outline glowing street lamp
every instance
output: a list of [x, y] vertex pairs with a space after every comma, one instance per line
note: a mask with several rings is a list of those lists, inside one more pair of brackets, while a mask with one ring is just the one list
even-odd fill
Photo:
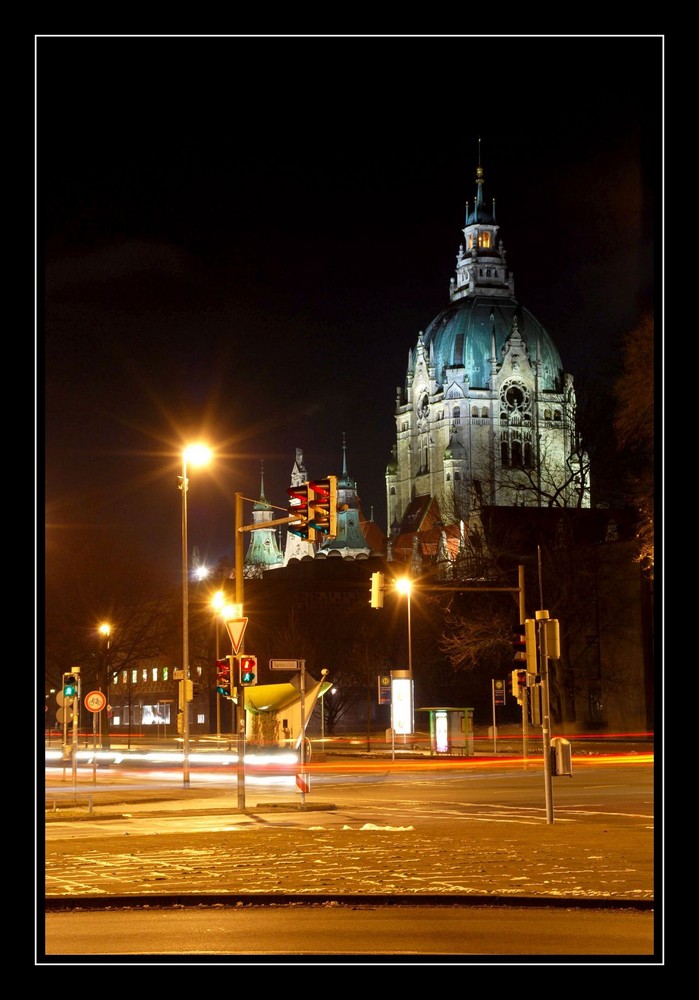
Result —
[[195, 467], [207, 464], [211, 458], [211, 450], [202, 443], [186, 447], [182, 454], [182, 476], [178, 478], [182, 495], [181, 514], [182, 551], [183, 654], [182, 673], [182, 696], [181, 700], [183, 745], [183, 787], [189, 787], [189, 699], [190, 686], [189, 681], [189, 616], [188, 571], [187, 512], [187, 496], [188, 488], [187, 469], [188, 463]]

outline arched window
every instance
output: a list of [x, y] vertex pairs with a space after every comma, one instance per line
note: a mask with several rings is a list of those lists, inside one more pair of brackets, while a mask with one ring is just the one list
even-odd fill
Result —
[[560, 410], [555, 410], [554, 413], [553, 417], [554, 421], [560, 421], [561, 419], [561, 414]]
[[488, 407], [484, 406], [482, 409], [481, 414], [482, 417], [487, 418], [489, 414]]
[[509, 466], [509, 452], [508, 443], [504, 440], [501, 444], [501, 462], [502, 466]]
[[532, 468], [532, 447], [530, 442], [525, 442], [524, 449], [524, 467], [528, 469]]
[[453, 419], [454, 423], [459, 423], [461, 414], [460, 413], [460, 408], [459, 406], [455, 406], [453, 410]]
[[473, 406], [472, 409], [472, 416], [474, 417], [478, 417], [478, 408], [477, 406]]
[[450, 482], [451, 481], [451, 477], [450, 473], [447, 473], [446, 478], [446, 482]]
[[455, 482], [457, 482], [461, 480], [461, 477], [460, 472], [456, 471], [454, 476]]
[[544, 413], [544, 419], [550, 421], [552, 416], [552, 413], [550, 408], [545, 408]]

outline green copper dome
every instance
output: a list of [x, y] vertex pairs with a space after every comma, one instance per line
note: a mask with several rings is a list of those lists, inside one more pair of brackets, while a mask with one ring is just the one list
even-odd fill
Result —
[[486, 388], [490, 376], [494, 334], [495, 340], [495, 359], [499, 365], [502, 359], [502, 349], [512, 330], [514, 317], [517, 316], [520, 333], [526, 342], [530, 360], [541, 359], [541, 390], [562, 390], [563, 368], [559, 354], [547, 331], [531, 313], [513, 298], [476, 295], [458, 299], [436, 316], [423, 333], [423, 341], [427, 349], [432, 343], [437, 382], [443, 385], [448, 382], [448, 369], [453, 366], [465, 368], [471, 387]]

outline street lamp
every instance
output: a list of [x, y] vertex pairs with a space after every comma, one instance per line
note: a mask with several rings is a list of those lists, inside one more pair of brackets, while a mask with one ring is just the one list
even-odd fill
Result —
[[110, 749], [109, 718], [109, 661], [110, 637], [112, 628], [110, 624], [105, 622], [99, 626], [98, 631], [101, 635], [105, 637], [105, 644], [102, 667], [102, 681], [100, 688], [104, 685], [107, 702], [106, 706], [100, 714], [101, 726], [101, 741], [102, 749]]
[[181, 512], [182, 553], [182, 581], [183, 631], [182, 692], [181, 702], [183, 745], [183, 787], [189, 787], [189, 675], [189, 621], [188, 566], [187, 517], [187, 496], [188, 488], [187, 469], [188, 461], [193, 467], [207, 464], [211, 457], [211, 450], [205, 445], [197, 444], [186, 447], [182, 454], [182, 475], [179, 479], [179, 486], [182, 495]]

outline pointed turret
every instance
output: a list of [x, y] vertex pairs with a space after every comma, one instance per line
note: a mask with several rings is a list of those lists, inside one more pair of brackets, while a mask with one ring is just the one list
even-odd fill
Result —
[[249, 578], [259, 577], [266, 570], [281, 566], [283, 562], [283, 557], [278, 545], [274, 527], [262, 527], [265, 523], [273, 520], [273, 509], [266, 499], [264, 491], [264, 463], [261, 461], [261, 475], [260, 497], [253, 507], [253, 522], [261, 526], [251, 531], [249, 545], [244, 562], [244, 577]]

